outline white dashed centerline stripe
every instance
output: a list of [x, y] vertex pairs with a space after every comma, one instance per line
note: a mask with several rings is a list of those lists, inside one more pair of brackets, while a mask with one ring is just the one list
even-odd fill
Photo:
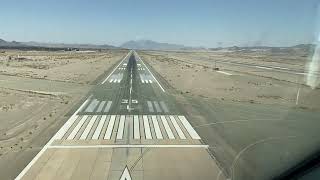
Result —
[[122, 139], [123, 137], [125, 122], [125, 115], [121, 115], [120, 118], [119, 127], [118, 128], [117, 135], [117, 139]]
[[107, 127], [107, 130], [105, 134], [104, 139], [111, 139], [112, 131], [113, 131], [113, 127], [115, 123], [115, 120], [116, 116], [115, 115], [111, 115], [111, 117], [109, 123]]
[[81, 127], [88, 117], [88, 115], [84, 115], [78, 123], [71, 133], [68, 137], [67, 139], [69, 140], [74, 139]]
[[175, 129], [178, 134], [178, 135], [180, 138], [181, 139], [186, 139], [186, 137], [180, 127], [176, 121], [177, 120], [173, 117], [175, 116], [170, 115], [169, 117]]
[[190, 123], [189, 123], [185, 117], [186, 116], [178, 116], [178, 117], [188, 132], [192, 138], [193, 139], [201, 139], [199, 135], [197, 133], [193, 128]]
[[144, 128], [145, 132], [146, 139], [152, 139], [152, 137], [149, 123], [147, 115], [143, 115]]
[[161, 115], [160, 117], [161, 119], [167, 134], [170, 140], [171, 139], [175, 139], [174, 135], [173, 134], [167, 121], [167, 120], [164, 115]]
[[140, 139], [140, 130], [139, 123], [139, 119], [138, 115], [134, 115], [133, 117], [134, 121], [133, 125], [134, 123], [134, 139]]
[[157, 119], [155, 115], [153, 115], [151, 116], [155, 131], [155, 132], [157, 139], [163, 139], [163, 137], [158, 123]]
[[106, 115], [102, 115], [102, 116], [96, 129], [92, 137], [93, 140], [97, 140], [98, 139], [104, 124], [107, 117]]
[[84, 131], [80, 137], [80, 140], [82, 140], [86, 139], [90, 131], [96, 120], [98, 116], [97, 115], [93, 115], [95, 116], [92, 116], [89, 122]]

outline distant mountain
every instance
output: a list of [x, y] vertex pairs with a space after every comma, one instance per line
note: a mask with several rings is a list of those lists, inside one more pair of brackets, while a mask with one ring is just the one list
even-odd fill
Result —
[[22, 44], [29, 46], [45, 47], [58, 48], [72, 48], [89, 49], [114, 49], [119, 47], [117, 47], [105, 44], [104, 45], [86, 44], [74, 44], [56, 43], [43, 43], [31, 41], [29, 42], [22, 42]]
[[26, 46], [22, 44], [20, 42], [12, 41], [13, 42], [6, 41], [2, 39], [0, 39], [0, 47], [13, 47]]
[[55, 43], [43, 43], [31, 41], [29, 42], [19, 42], [13, 41], [11, 42], [0, 39], [0, 47], [36, 47], [55, 48], [70, 48], [89, 49], [112, 49], [119, 48], [114, 46], [108, 45], [103, 45], [85, 44], [73, 44]]
[[162, 43], [150, 40], [141, 40], [135, 41], [131, 40], [122, 44], [120, 47], [124, 48], [133, 49], [137, 49], [154, 50], [185, 50], [198, 49], [202, 49], [199, 47], [200, 48], [192, 47], [188, 47], [183, 45], [166, 43]]
[[298, 45], [293, 46], [290, 48], [295, 48], [307, 50], [311, 50], [315, 49], [316, 45], [314, 44], [300, 44]]

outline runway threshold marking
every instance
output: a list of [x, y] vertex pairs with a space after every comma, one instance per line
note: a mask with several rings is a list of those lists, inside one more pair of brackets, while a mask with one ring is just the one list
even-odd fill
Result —
[[143, 115], [143, 119], [144, 125], [145, 129], [144, 127], [146, 139], [152, 139], [151, 131], [148, 119], [149, 118], [145, 115]]
[[141, 135], [140, 137], [140, 124], [139, 126], [140, 122], [139, 124], [139, 119], [138, 115], [135, 115], [133, 116], [134, 120], [134, 124], [133, 122], [134, 128], [134, 139], [140, 139]]
[[80, 137], [80, 139], [84, 140], [85, 139], [86, 139], [89, 133], [92, 128], [92, 127], [94, 124], [98, 116], [96, 115], [94, 115], [90, 120], [88, 125], [86, 127], [84, 131]]
[[[48, 149], [81, 149], [100, 148], [209, 148], [209, 147], [209, 145], [199, 144], [171, 144], [173, 145], [169, 144], [111, 144], [109, 145], [54, 145], [48, 146]], [[214, 148], [215, 147], [210, 147], [210, 148]]]
[[104, 124], [107, 117], [106, 115], [103, 115], [100, 120], [98, 125], [94, 133], [92, 138], [93, 140], [97, 140], [98, 139]]
[[155, 115], [153, 115], [151, 116], [155, 131], [157, 139], [163, 139], [163, 138], [160, 128], [158, 121]]
[[115, 71], [115, 69], [116, 71], [121, 64], [122, 64], [125, 59], [127, 59], [128, 56], [132, 54], [132, 50], [129, 51], [129, 52], [123, 59], [113, 70], [105, 79], [101, 84], [104, 84], [108, 79]]
[[88, 117], [88, 115], [84, 115], [86, 116], [83, 116], [77, 125], [73, 130], [69, 136], [66, 138], [69, 140], [74, 139], [81, 127], [84, 123]]
[[[186, 118], [185, 116], [180, 115], [174, 116], [176, 115], [108, 115], [109, 119], [107, 121], [107, 115], [80, 115], [79, 117], [80, 121], [75, 121], [73, 126], [70, 126], [69, 132], [71, 132], [67, 139], [68, 140], [97, 140], [100, 136], [104, 135], [104, 138], [100, 139], [110, 139], [115, 136], [117, 140], [121, 140], [125, 138], [124, 135], [124, 130], [129, 128], [133, 136], [129, 138], [138, 139], [143, 139], [140, 130], [144, 131], [145, 139], [148, 140], [154, 139], [155, 140], [160, 140], [164, 139], [169, 140], [185, 140], [183, 139], [197, 140], [201, 139], [195, 130]], [[89, 138], [89, 134], [93, 134], [93, 136]], [[152, 135], [151, 130], [156, 134]]]
[[111, 117], [108, 125], [107, 128], [106, 135], [105, 133], [104, 139], [111, 139], [111, 135], [112, 135], [113, 128], [115, 121], [116, 116], [115, 115], [111, 115]]
[[117, 139], [122, 139], [123, 137], [125, 122], [125, 117], [126, 116], [122, 115], [120, 117], [119, 127], [118, 128], [117, 135]]
[[186, 116], [178, 116], [178, 117], [184, 126], [185, 127], [192, 138], [193, 139], [201, 139], [200, 137], [191, 125], [187, 120], [185, 117]]

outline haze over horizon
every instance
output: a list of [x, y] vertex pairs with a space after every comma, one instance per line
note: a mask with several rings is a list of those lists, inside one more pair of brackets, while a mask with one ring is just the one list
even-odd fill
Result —
[[229, 46], [253, 46], [257, 45], [274, 46], [289, 46], [298, 44], [311, 43], [315, 40], [319, 29], [317, 22], [319, 15], [318, 0], [301, 1], [295, 0], [285, 0], [279, 1], [275, 0], [260, 2], [249, 0], [239, 2], [235, 0], [226, 2], [222, 1], [204, 1], [200, 2], [170, 1], [153, 2], [147, 1], [110, 1], [106, 2], [98, 1], [59, 1], [42, 3], [44, 2], [39, 0], [21, 1], [14, 0], [12, 1], [2, 1], [0, 9], [0, 38], [9, 41], [21, 41], [26, 42], [31, 41], [57, 43], [98, 44], [106, 44], [118, 46], [127, 41], [145, 39], [166, 43], [179, 44], [187, 46], [202, 46], [206, 47]]

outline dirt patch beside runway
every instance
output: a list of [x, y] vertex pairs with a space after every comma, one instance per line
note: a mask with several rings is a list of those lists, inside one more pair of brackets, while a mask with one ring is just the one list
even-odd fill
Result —
[[1, 179], [12, 179], [18, 175], [21, 171], [42, 148], [43, 146], [61, 126], [67, 118], [66, 114], [84, 97], [91, 88], [97, 78], [104, 73], [126, 55], [127, 51], [117, 50], [113, 50], [101, 52], [50, 52], [22, 51], [10, 50], [0, 55], [0, 159], [0, 169]]
[[[313, 89], [305, 85], [304, 77], [285, 73], [224, 64], [219, 66], [219, 70], [226, 73], [217, 72], [212, 63], [206, 61], [199, 52], [194, 53], [159, 52], [139, 52], [142, 59], [146, 61], [157, 73], [167, 92], [173, 92], [178, 102], [178, 106], [182, 107], [186, 115], [201, 137], [204, 143], [210, 145], [209, 149], [228, 178], [233, 179], [271, 179], [300, 162], [319, 149], [319, 138], [317, 138], [319, 123], [318, 118], [320, 114], [319, 104], [320, 92], [319, 88]], [[296, 67], [302, 67], [303, 62], [299, 62]], [[284, 63], [280, 64], [285, 67], [292, 67]], [[264, 63], [256, 59], [255, 62]], [[254, 56], [249, 58], [253, 60]], [[294, 64], [295, 60], [290, 62]]]
[[[223, 101], [240, 102], [258, 104], [278, 104], [290, 107], [296, 106], [304, 109], [319, 110], [320, 104], [318, 100], [320, 97], [320, 88], [312, 89], [304, 84], [304, 76], [288, 74], [287, 73], [255, 69], [244, 67], [222, 64], [219, 67], [220, 71], [215, 70], [212, 63], [206, 61], [206, 59], [193, 59], [194, 54], [202, 54], [198, 52], [193, 54], [187, 53], [161, 52], [161, 56], [159, 52], [141, 52], [140, 54], [143, 60], [145, 60], [163, 77], [168, 84], [176, 89], [181, 93], [204, 98], [215, 98]], [[299, 62], [295, 65], [303, 69], [303, 63]], [[172, 58], [178, 54], [180, 58]], [[252, 54], [251, 61], [256, 57]], [[298, 95], [299, 97], [298, 103], [296, 101]], [[189, 58], [185, 57], [190, 54]], [[299, 60], [294, 60], [293, 63]], [[284, 62], [282, 66], [286, 65]]]

